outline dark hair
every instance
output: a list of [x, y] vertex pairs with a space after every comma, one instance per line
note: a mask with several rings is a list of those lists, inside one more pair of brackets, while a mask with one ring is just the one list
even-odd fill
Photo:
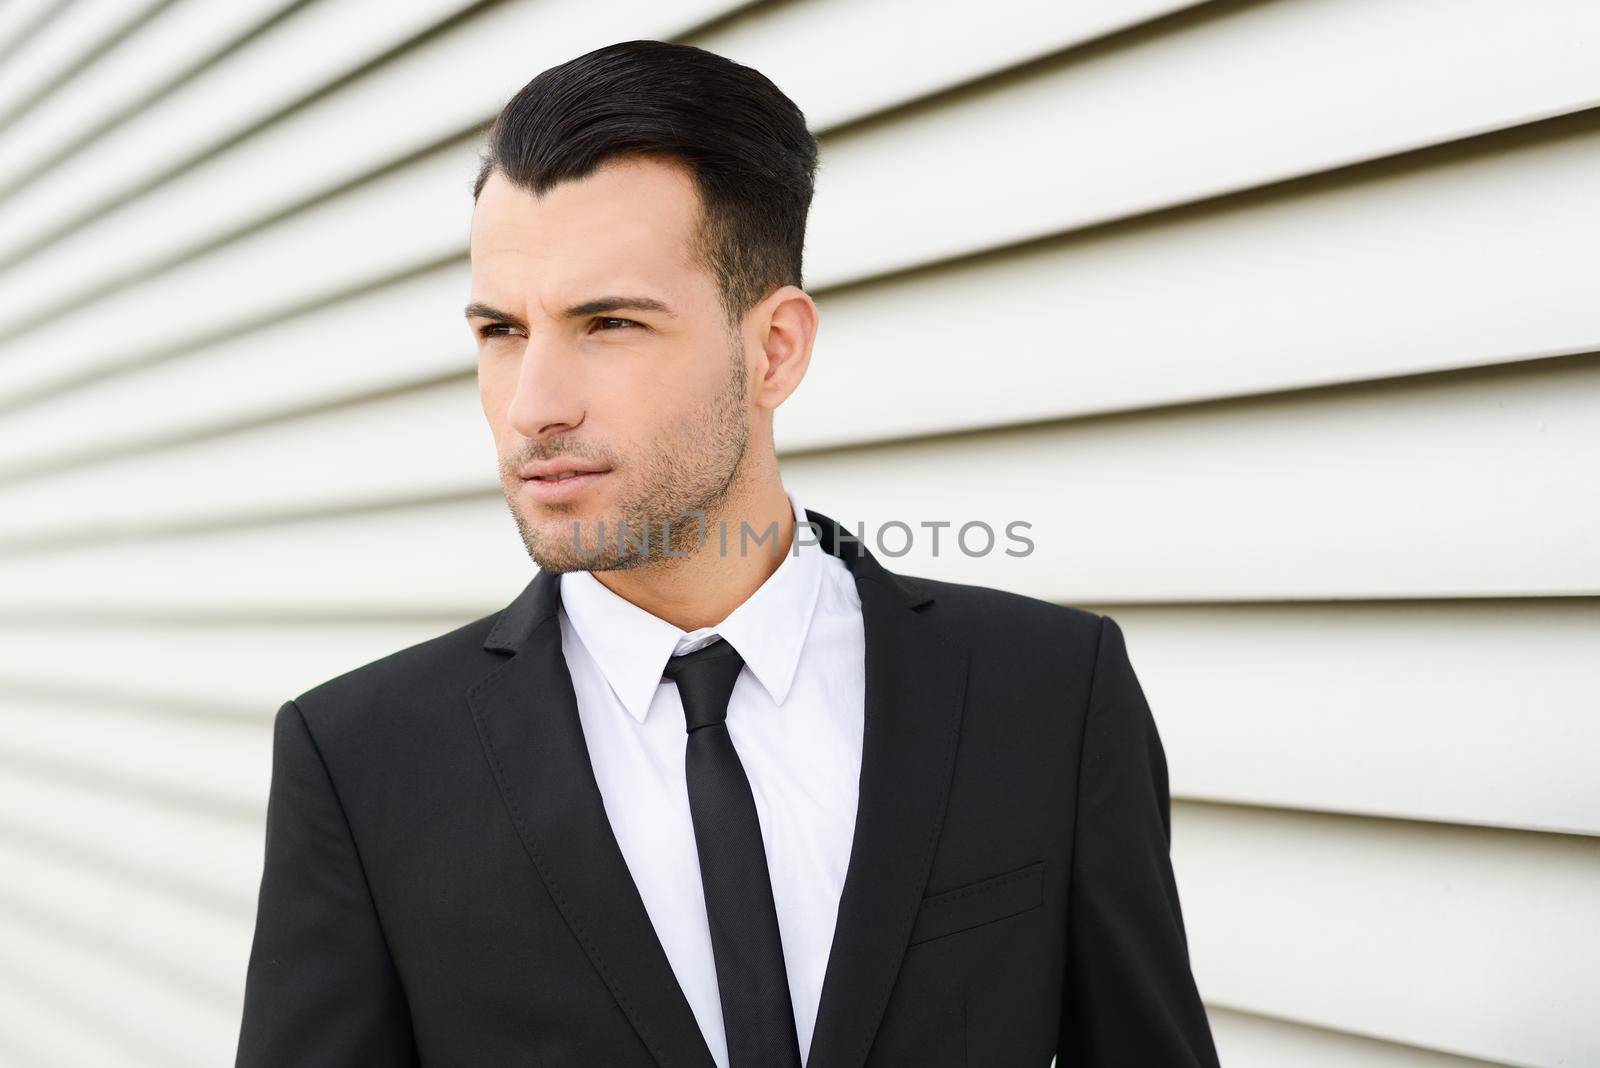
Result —
[[716, 280], [730, 325], [779, 285], [801, 285], [804, 237], [819, 152], [800, 109], [761, 72], [696, 46], [651, 40], [632, 40], [599, 48], [539, 73], [507, 103], [491, 125], [472, 195], [475, 202], [489, 176], [497, 169], [514, 185], [540, 195], [559, 182], [584, 177], [613, 157], [640, 156], [674, 159], [688, 167], [700, 195], [701, 215], [696, 255]]

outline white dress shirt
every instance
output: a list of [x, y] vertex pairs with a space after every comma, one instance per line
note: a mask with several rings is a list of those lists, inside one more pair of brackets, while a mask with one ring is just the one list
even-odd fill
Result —
[[[685, 776], [686, 722], [678, 687], [661, 675], [669, 657], [699, 649], [720, 635], [746, 662], [731, 695], [726, 723], [753, 794], [768, 864], [803, 1061], [808, 1054], [853, 838], [864, 726], [864, 635], [858, 591], [845, 562], [812, 543], [791, 550], [757, 590], [716, 626], [686, 632], [614, 594], [586, 570], [561, 575], [561, 635], [587, 745], [606, 813], [649, 917], [719, 1068], [729, 1065], [723, 1019]], [[806, 515], [794, 493], [786, 494], [799, 524]], [[729, 553], [737, 552], [738, 527], [729, 525]], [[770, 541], [747, 549], [752, 553], [771, 552]]]

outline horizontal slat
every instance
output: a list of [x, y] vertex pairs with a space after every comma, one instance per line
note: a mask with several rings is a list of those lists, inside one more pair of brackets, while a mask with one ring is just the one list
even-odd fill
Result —
[[19, 53], [22, 48], [46, 30], [49, 24], [72, 7], [71, 0], [12, 0], [0, 6], [0, 58], [8, 59]]
[[262, 793], [255, 817], [243, 820], [235, 814], [167, 803], [138, 793], [117, 790], [113, 784], [72, 781], [34, 769], [0, 765], [0, 837], [33, 851], [96, 866], [109, 878], [185, 900], [220, 915], [252, 916], [263, 862], [263, 830], [267, 797]]
[[[1497, 0], [1458, 0], [1451, 5], [1450, 32], [1441, 34], [1436, 6], [1423, 0], [1292, 1], [1219, 6], [1220, 14], [1179, 22], [1164, 32], [997, 82], [973, 93], [831, 139], [807, 246], [813, 282], [888, 271], [1345, 165], [1590, 106], [1600, 100], [1600, 81], [1589, 46], [1600, 29], [1600, 7], [1582, 0], [1557, 0], [1541, 7], [1539, 18]], [[1476, 73], [1492, 66], [1507, 74], [1488, 80]], [[1508, 48], [1518, 53], [1514, 66], [1504, 63]]]
[[159, 1068], [158, 1062], [142, 1058], [119, 1042], [116, 1037], [86, 1027], [72, 1007], [40, 993], [26, 975], [18, 974], [14, 968], [0, 968], [0, 1062], [16, 1068], [93, 1065], [97, 1068]]
[[1439, 1068], [1485, 1068], [1493, 1062], [1458, 1057], [1228, 1010], [1211, 1006], [1208, 1013], [1221, 1064], [1231, 1068]]
[[924, 0], [805, 0], [799, 3], [762, 3], [693, 37], [692, 43], [757, 68], [799, 104], [813, 131], [825, 131], [983, 78], [1190, 8], [1204, 8], [1204, 0], [1081, 0], [1068, 4], [1040, 3], [1036, 0], [989, 0], [979, 18], [956, 5], [930, 5]]
[[[48, 180], [32, 182], [0, 206], [0, 263], [9, 263], [42, 238], [77, 220], [113, 208], [112, 214], [90, 225], [112, 242], [134, 236], [120, 231], [138, 211], [144, 193], [182, 164], [204, 158], [275, 121], [468, 5], [468, 0], [410, 0], [386, 5], [384, 18], [373, 20], [371, 7], [360, 0], [318, 0], [280, 18], [283, 0], [248, 0], [232, 17], [233, 33], [216, 33], [205, 18], [178, 10], [150, 51], [150, 59], [168, 61], [167, 73], [205, 58], [202, 50], [218, 48], [241, 31], [257, 26], [222, 62], [207, 66], [144, 109], [132, 114], [48, 174]], [[172, 246], [160, 241], [132, 246], [102, 245], [103, 269]], [[253, 197], [259, 203], [277, 174], [293, 172], [296, 160], [290, 157], [257, 177], [261, 184]], [[105, 88], [129, 89], [152, 76], [135, 68], [124, 75], [132, 84], [100, 81]], [[351, 123], [342, 141], [359, 143], [363, 125]], [[342, 106], [350, 107], [361, 94], [347, 85], [331, 97], [349, 94]], [[301, 115], [308, 138], [328, 132]], [[403, 97], [389, 102], [396, 117], [409, 110]], [[324, 167], [345, 153], [331, 150], [323, 143]], [[302, 154], [300, 164], [316, 164]], [[449, 84], [436, 78], [433, 87]]]
[[398, 509], [334, 515], [281, 524], [251, 525], [184, 538], [110, 545], [91, 552], [0, 560], [0, 612], [13, 619], [30, 612], [206, 610], [222, 604], [241, 616], [285, 610], [373, 614], [422, 611], [457, 615], [510, 600], [535, 574], [501, 498], [488, 496]]
[[[20, 181], [39, 172], [61, 156], [83, 146], [85, 138], [147, 106], [149, 99], [183, 80], [198, 65], [213, 61], [218, 53], [284, 5], [284, 0], [233, 0], [228, 4], [172, 3], [139, 28], [138, 35], [99, 59], [90, 76], [76, 78], [47, 96], [0, 130], [0, 189], [11, 195]], [[165, 156], [152, 144], [153, 155], [142, 162], [147, 165]], [[99, 5], [79, 4], [74, 9], [93, 9]]]
[[[77, 73], [114, 31], [126, 27], [153, 6], [153, 0], [98, 0], [93, 3], [69, 3], [20, 49], [0, 62], [0, 130], [4, 119], [13, 117], [67, 76]], [[0, 139], [0, 155], [4, 155], [5, 141]]]
[[111, 955], [139, 964], [155, 978], [223, 1012], [233, 1007], [232, 993], [245, 972], [253, 926], [253, 916], [222, 916], [184, 900], [110, 877], [84, 864], [18, 848], [0, 836], [0, 864], [7, 876], [0, 890], [0, 909], [28, 918], [36, 926], [65, 928]]
[[7, 973], [25, 975], [32, 994], [62, 1007], [79, 1021], [79, 1025], [109, 1038], [136, 1063], [169, 1068], [214, 1068], [231, 1060], [238, 1034], [242, 977], [234, 990], [221, 990], [204, 999], [170, 987], [141, 962], [109, 954], [94, 939], [79, 932], [40, 925], [33, 916], [19, 916], [9, 908], [0, 908], [0, 960], [5, 960]]
[[[207, 620], [185, 621], [144, 618], [97, 621], [80, 618], [47, 622], [33, 618], [0, 622], [0, 648], [7, 650], [4, 666], [0, 668], [0, 710], [11, 700], [64, 698], [127, 705], [127, 714], [151, 713], [188, 720], [269, 721], [283, 701], [333, 676], [467, 623], [471, 617], [442, 616], [392, 620], [324, 621], [297, 616], [275, 621], [229, 619], [229, 605], [217, 604]], [[94, 674], [83, 674], [84, 656], [92, 649]]]
[[1587, 177], [1600, 167], [1599, 114], [1525, 142], [1487, 141], [1478, 152], [1434, 153], [1407, 166], [1352, 173], [1347, 181], [1314, 183], [1041, 245], [851, 289], [826, 303], [817, 356], [779, 421], [782, 446], [813, 447], [1220, 397], [1600, 349], [1600, 312], [1581, 279], [1600, 276], [1600, 199], [1585, 195]]
[[[5, 354], [0, 357], [0, 400], [23, 387], [102, 365], [109, 359], [145, 359], [153, 351], [238, 333], [259, 319], [269, 319], [287, 309], [320, 304], [359, 282], [370, 282], [438, 259], [437, 232], [449, 229], [459, 238], [468, 222], [471, 200], [462, 188], [477, 153], [464, 142], [447, 151], [434, 153], [404, 172], [373, 181], [353, 195], [322, 202], [284, 222], [152, 276], [150, 283], [113, 292], [96, 302], [97, 327], [129, 331], [114, 346], [96, 345], [99, 355], [63, 334], [54, 342], [61, 362], [48, 374], [35, 363], [50, 331], [38, 329], [5, 342]], [[150, 237], [131, 234], [119, 235], [108, 249], [148, 248]], [[440, 195], [418, 200], [407, 186], [415, 179], [431, 185]], [[65, 317], [33, 315], [37, 327], [64, 322]], [[27, 287], [12, 281], [6, 290], [14, 295]], [[363, 231], [362, 247], [350, 244]], [[151, 318], [158, 307], [166, 322]], [[398, 217], [408, 220], [405, 226], [393, 225]], [[32, 266], [25, 277], [39, 277]]]
[[[794, 458], [785, 464], [785, 482], [809, 506], [868, 530], [869, 545], [908, 571], [1022, 591], [1059, 601], [1218, 600], [1592, 594], [1600, 590], [1600, 500], [1585, 491], [1599, 450], [1600, 360], [1585, 358], [1260, 399]], [[1000, 549], [1016, 547], [1004, 534], [1012, 521], [1028, 522], [1034, 550], [1024, 557], [955, 553], [947, 536], [936, 559], [928, 531], [902, 556], [904, 540], [883, 524], [935, 521], [990, 523]]]
[[[777, 422], [779, 447], [788, 450], [980, 427], [1600, 348], [1600, 309], [1586, 294], [1586, 280], [1600, 275], [1600, 202], [1587, 194], [1587, 177], [1600, 168], [1600, 122], [1593, 129], [1230, 209], [1187, 213], [1164, 223], [1069, 240], [822, 296], [823, 326], [808, 376]], [[0, 419], [0, 471], [18, 471], [73, 453], [99, 463], [109, 439], [129, 442], [313, 403], [315, 399], [453, 372], [472, 391], [473, 348], [459, 314], [467, 292], [465, 270], [451, 267], [254, 336], [241, 333], [146, 372], [117, 377]], [[209, 276], [198, 264], [141, 293], [148, 303], [127, 312], [153, 328], [180, 335], [188, 309], [244, 300], [231, 280], [268, 270], [311, 283], [327, 277], [301, 260], [317, 236], [348, 229], [350, 250], [362, 247], [356, 235], [401, 204], [360, 200], [368, 214], [311, 213], [301, 235], [268, 249], [268, 234]], [[409, 425], [408, 437], [430, 453], [453, 445], [426, 436], [459, 423], [442, 411]], [[0, 373], [25, 374], [32, 363], [20, 341]], [[441, 394], [441, 403], [477, 410], [477, 401]], [[8, 510], [25, 520], [35, 510], [20, 501]]]
[[[739, 6], [730, 0], [698, 0], [665, 8], [638, 0], [599, 12], [582, 3], [513, 3], [490, 8], [323, 97], [315, 97], [257, 135], [225, 147], [147, 197], [114, 196], [158, 160], [168, 167], [221, 137], [219, 123], [240, 123], [237, 113], [261, 110], [258, 98], [271, 92], [275, 103], [331, 74], [329, 63], [301, 60], [302, 36], [317, 43], [312, 56], [345, 59], [346, 39], [365, 40], [371, 33], [339, 33], [301, 23], [346, 19], [360, 4], [335, 0], [284, 26], [130, 125], [125, 142], [95, 149], [40, 191], [0, 212], [0, 251], [26, 246], [98, 198], [118, 207], [27, 266], [35, 276], [75, 248], [94, 247], [96, 277], [109, 278], [177, 249], [216, 239], [250, 221], [275, 215], [354, 178], [483, 124], [536, 71], [613, 40], [610, 27], [628, 19], [636, 30], [668, 38]], [[806, 5], [769, 19], [760, 14], [700, 41], [781, 78], [798, 75], [810, 93], [798, 98], [813, 122], [836, 122], [937, 87], [952, 77], [971, 77], [1183, 5], [1179, 0], [1139, 0], [1131, 4], [1062, 5], [1056, 12], [1041, 11], [1031, 0], [1001, 0], [959, 36], [908, 0], [892, 0], [863, 18], [860, 4], [851, 7], [852, 40], [863, 55], [880, 56], [886, 47], [905, 48], [908, 22], [945, 41], [916, 65], [867, 62], [860, 93], [835, 63], [819, 65], [799, 59], [823, 49], [838, 53], [836, 24]], [[509, 38], [526, 42], [515, 65], [483, 64], [479, 58]], [[0, 300], [0, 323], [22, 306]], [[218, 98], [240, 101], [226, 112], [213, 106]], [[285, 80], [283, 66], [307, 71]], [[962, 57], [948, 66], [939, 60], [946, 53]], [[404, 120], [373, 121], [388, 114]]]
[[1600, 1017], [1593, 1012], [1593, 992], [1600, 987], [1600, 925], [1595, 924], [1595, 886], [1600, 883], [1600, 839], [1461, 828], [1182, 803], [1173, 805], [1172, 847], [1197, 982], [1205, 997], [1240, 1009], [1464, 1056], [1539, 1067], [1600, 1062]]
[[[434, 388], [394, 395], [372, 403], [328, 409], [307, 418], [269, 423], [244, 432], [197, 441], [184, 447], [140, 454], [77, 468], [56, 477], [0, 486], [0, 551], [37, 531], [76, 528], [91, 514], [100, 534], [240, 512], [338, 506], [388, 498], [490, 490], [498, 484], [495, 448], [472, 379], [459, 379]], [[371, 450], [382, 441], [381, 460]]]
[[[116, 336], [116, 348], [46, 329], [56, 316], [42, 317], [28, 333], [11, 339], [9, 356], [0, 361], [0, 398], [12, 398], [82, 374], [86, 370], [144, 358], [150, 353], [238, 329], [238, 324], [345, 289], [368, 285], [402, 267], [420, 265], [463, 253], [468, 209], [462, 186], [476, 166], [476, 144], [469, 139], [316, 205], [268, 228], [158, 274], [149, 270], [150, 280], [110, 295], [97, 294], [97, 336]], [[1404, 281], [1399, 289], [1434, 316], [1443, 302], [1453, 315], [1480, 306], [1475, 298], [1481, 292], [1492, 294], [1491, 307], [1504, 307], [1502, 278], [1492, 264], [1516, 263], [1533, 274], [1521, 287], [1539, 303], [1538, 312], [1516, 321], [1512, 351], [1521, 353], [1552, 348], [1534, 341], [1535, 332], [1562, 337], [1559, 347], [1594, 344], [1595, 330], [1586, 322], [1576, 331], [1584, 340], [1573, 341], [1575, 320], [1582, 320], [1585, 302], [1567, 299], [1580, 278], [1590, 275], [1596, 242], [1571, 239], [1576, 231], [1593, 224], [1596, 208], [1577, 194], [1583, 178], [1563, 175], [1548, 186], [1536, 180], [1511, 189], [1528, 204], [1484, 215], [1481, 229], [1465, 227], [1425, 198], [1398, 196], [1380, 221], [1334, 231], [1328, 249], [1340, 249], [1352, 234], [1376, 224], [1376, 239], [1394, 247], [1399, 256], [1393, 275], [1383, 275], [1383, 256], [1361, 266], [1376, 269], [1369, 290], [1386, 310], [1350, 317], [1347, 306], [1318, 299], [1317, 257], [1307, 257], [1304, 243], [1285, 246], [1291, 261], [1249, 264], [1257, 278], [1295, 293], [1297, 278], [1306, 277], [1299, 305], [1283, 312], [1305, 313], [1304, 302], [1313, 301], [1319, 329], [1343, 342], [1353, 335], [1363, 350], [1379, 339], [1393, 347], [1387, 315], [1402, 315], [1396, 287], [1378, 288], [1379, 282]], [[818, 186], [808, 279], [813, 287], [834, 285], [882, 267], [865, 261], [884, 247], [881, 234], [867, 235], [849, 219], [870, 212], [890, 221], [903, 208], [923, 233], [917, 264], [973, 249], [972, 236], [953, 224], [925, 227], [923, 219], [948, 216], [953, 196], [941, 191], [936, 202], [920, 202], [916, 187], [944, 188], [931, 178], [897, 192], [893, 211], [873, 191], [886, 168], [882, 156], [833, 162], [831, 154], [824, 160], [828, 181]], [[1108, 192], [1138, 185], [1146, 173], [1166, 174], [1175, 185], [1154, 198], [1114, 203], [1061, 195], [1059, 145], [1071, 139], [1037, 137], [1033, 126], [1012, 124], [995, 135], [1008, 137], [1005, 174], [1028, 174], [1041, 184], [1032, 198], [1075, 207], [1070, 220], [1039, 215], [1036, 204], [1017, 190], [980, 198], [987, 212], [1013, 211], [1007, 220], [988, 218], [981, 233], [985, 247], [1059, 232], [1065, 226], [1085, 226], [1105, 219], [1217, 193], [1215, 186], [1196, 188], [1184, 183], [1191, 168], [1186, 160], [1152, 171], [1124, 171], [1121, 152], [1103, 152], [1094, 180]], [[49, 254], [68, 258], [57, 268], [48, 256], [29, 263], [25, 284], [8, 287], [18, 313], [37, 317], [38, 308], [62, 300], [61, 277], [83, 278], [83, 262], [101, 263], [118, 249], [150, 250], [209, 199], [236, 205], [239, 189], [264, 184], [262, 168], [253, 164], [218, 180], [212, 193], [203, 196], [179, 183], [161, 192], [171, 200], [172, 220], [141, 200], [136, 229], [111, 234], [93, 227], [72, 240], [92, 241], [96, 256], [88, 258], [69, 241]], [[1296, 145], [1302, 140], [1278, 137], [1284, 113], [1272, 107], [1263, 113], [1261, 99], [1276, 98], [1252, 85], [1243, 100], [1215, 102], [1209, 115], [1214, 121], [1236, 121], [1235, 116], [1254, 116], [1237, 138], [1267, 144]], [[943, 101], [939, 107], [896, 118], [890, 129], [909, 123], [919, 127], [922, 140], [937, 139], [949, 158], [965, 158], [971, 137], [945, 113], [953, 104]], [[1249, 305], [1238, 321], [1224, 314], [1241, 303], [1237, 294], [1220, 308], [1194, 302], [1194, 322], [1248, 322], [1258, 314], [1279, 322], [1270, 289]], [[1153, 287], [1124, 290], [1107, 308], [1120, 311], [1124, 326], [1128, 317], [1152, 314], [1144, 305]], [[1007, 79], [996, 89], [995, 118], [1028, 111], [1008, 104], [1009, 95], [1030, 93], [1030, 79]], [[1418, 218], [1433, 219], [1447, 236], [1447, 245], [1434, 249], [1431, 240], [1401, 241]], [[1244, 34], [1234, 66], [1264, 61], [1272, 52]], [[1567, 225], [1567, 240], [1554, 241], [1535, 235], [1546, 210]], [[1144, 140], [1157, 145], [1177, 139], [1192, 144], [1193, 121], [1166, 134], [1158, 127]], [[1281, 166], [1261, 180], [1351, 161], [1347, 159]], [[1344, 94], [1348, 66], [1342, 63], [1329, 71], [1328, 92]], [[307, 157], [306, 148], [290, 152], [279, 147], [272, 153], [281, 166]], [[1324, 107], [1305, 114], [1338, 116], [1339, 127], [1366, 128], [1363, 123], [1349, 123], [1341, 110]], [[1415, 78], [1415, 56], [1400, 56], [1395, 77]], [[1579, 175], [1593, 169], [1592, 159], [1578, 154], [1569, 161]], [[1082, 117], [1081, 124], [1104, 122], [1125, 135], [1125, 122]], [[1085, 98], [1101, 107], [1118, 98], [1100, 91]], [[1533, 214], [1526, 233], [1505, 222]], [[1187, 274], [1173, 277], [1180, 289], [1204, 277]], [[1571, 35], [1557, 34], [1551, 47], [1570, 48]], [[1023, 321], [1039, 323], [1041, 308], [1030, 306]], [[1384, 114], [1396, 112], [1396, 98], [1382, 97]], [[1140, 76], [1151, 82], [1168, 83], [1142, 66]], [[904, 338], [879, 333], [878, 338], [902, 347]], [[1426, 260], [1429, 271], [1411, 271], [1419, 255]], [[830, 244], [828, 233], [837, 232], [847, 245]], [[1382, 153], [1369, 145], [1356, 159]], [[1203, 79], [1185, 89], [1192, 94], [1208, 83]], [[827, 218], [836, 211], [845, 222], [830, 225]], [[851, 132], [851, 138], [868, 137], [868, 127]], [[1493, 277], [1483, 282], [1475, 272], [1487, 268]], [[396, 216], [408, 219], [405, 228], [391, 225]], [[929, 416], [946, 415], [948, 400]], [[1482, 126], [1475, 116], [1466, 124], [1474, 131]], [[1470, 71], [1473, 67], [1454, 65], [1445, 70]], [[1303, 143], [1316, 143], [1312, 131], [1307, 131]], [[1526, 255], [1523, 240], [1540, 255]], [[921, 320], [931, 305], [923, 296]], [[1040, 333], [1035, 329], [1030, 343], [1037, 347]], [[1417, 15], [1417, 27], [1433, 25]], [[1172, 35], [1170, 41], [1181, 42], [1189, 35]], [[1407, 145], [1431, 139], [1412, 136]], [[67, 263], [78, 265], [75, 273], [64, 270]], [[1464, 259], [1448, 250], [1465, 249]], [[1555, 317], [1550, 326], [1541, 325], [1552, 313]], [[1447, 136], [1463, 132], [1458, 123]], [[972, 335], [957, 334], [965, 345]], [[1151, 47], [1170, 38], [1157, 36]], [[966, 197], [970, 187], [955, 187]], [[1303, 329], [1304, 317], [1292, 320]]]
[[[1600, 786], [1592, 772], [1592, 754], [1600, 750], [1600, 721], [1592, 713], [1592, 695], [1600, 690], [1600, 601], [1578, 600], [1204, 605], [1100, 605], [1120, 622], [1170, 757], [1173, 792], [1185, 798], [1600, 835]], [[119, 718], [149, 719], [181, 741], [192, 722], [207, 729], [213, 720], [265, 724], [282, 701], [336, 675], [461, 625], [465, 617], [334, 623], [289, 618], [276, 625], [243, 621], [204, 624], [77, 622], [0, 630], [11, 664], [0, 679], [0, 707], [100, 709], [96, 718], [64, 720], [80, 733], [106, 717], [113, 727], [83, 739], [81, 750], [127, 751], [113, 739]], [[95, 649], [96, 679], [69, 684], [89, 648]]]
[[22, 764], [68, 771], [73, 779], [95, 779], [135, 793], [196, 799], [197, 806], [254, 815], [265, 797], [270, 772], [271, 714], [255, 719], [222, 716], [209, 718], [163, 716], [148, 710], [128, 710], [72, 697], [28, 698], [7, 695], [0, 704], [0, 765]]
[[108, 439], [129, 450], [145, 439], [166, 440], [305, 410], [347, 397], [364, 397], [396, 385], [434, 379], [443, 374], [467, 377], [474, 373], [473, 347], [461, 313], [470, 285], [467, 264], [461, 261], [312, 309], [291, 318], [233, 334], [197, 348], [161, 354], [132, 373], [101, 376], [45, 403], [5, 413], [0, 420], [0, 480], [10, 473], [76, 456], [80, 462], [103, 458]]
[[1201, 606], [1112, 606], [1106, 609], [1126, 630], [1128, 646], [1170, 757], [1172, 790], [1186, 797], [1497, 826], [1570, 831], [1600, 835], [1600, 777], [1594, 773], [1600, 730], [1594, 699], [1600, 680], [1600, 600], [1575, 601]]
[[[93, 273], [78, 280], [106, 280], [279, 212], [422, 149], [442, 137], [468, 134], [541, 68], [613, 40], [617, 24], [646, 36], [667, 36], [734, 7], [738, 0], [689, 0], [669, 5], [623, 0], [600, 9], [577, 0], [523, 1], [497, 5], [385, 63], [349, 74], [463, 6], [458, 0], [412, 0], [377, 30], [362, 0], [313, 4], [211, 73], [128, 123], [112, 138], [74, 157], [47, 181], [31, 185], [0, 210], [0, 263], [9, 260], [81, 213], [85, 204], [108, 203], [116, 207], [25, 261], [26, 284], [11, 284], [0, 302], [0, 324], [27, 314], [28, 304], [13, 300], [26, 292], [39, 299], [38, 280], [87, 247], [96, 250]], [[445, 189], [459, 240], [474, 166], [431, 188]], [[195, 164], [143, 196], [126, 195], [190, 158]], [[509, 40], [522, 42], [515, 62], [484, 63]], [[279, 117], [242, 140], [231, 135], [259, 118]], [[401, 231], [392, 221], [388, 227], [370, 232], [369, 239], [384, 245], [384, 230]], [[216, 101], [237, 99], [240, 103], [220, 109]], [[58, 286], [45, 305], [64, 297]]]
[[[1600, 447], [1600, 359], [1574, 358], [1512, 368], [1412, 379], [1404, 383], [1304, 393], [788, 459], [784, 479], [808, 506], [868, 530], [868, 544], [905, 571], [1020, 590], [1059, 601], [1206, 600], [1593, 594], [1600, 591], [1600, 501], [1586, 491]], [[348, 413], [349, 447], [340, 453], [304, 448], [303, 428], [280, 432], [254, 454], [213, 452], [210, 472], [163, 505], [192, 513], [195, 486], [234, 518], [228, 527], [169, 537], [103, 540], [118, 529], [104, 489], [95, 520], [61, 525], [53, 543], [0, 557], [0, 613], [25, 609], [202, 607], [228, 601], [241, 613], [294, 604], [303, 609], [456, 611], [460, 606], [504, 603], [532, 572], [497, 489], [429, 505], [340, 511], [263, 526], [257, 523], [284, 502], [332, 504], [381, 498], [391, 471], [406, 495], [436, 484], [436, 469], [409, 451], [408, 421], [385, 421], [362, 408]], [[929, 531], [906, 553], [890, 522], [987, 522], [997, 537], [997, 551], [976, 556], [957, 551], [949, 529], [937, 557]], [[1005, 535], [1015, 521], [1035, 548]]]

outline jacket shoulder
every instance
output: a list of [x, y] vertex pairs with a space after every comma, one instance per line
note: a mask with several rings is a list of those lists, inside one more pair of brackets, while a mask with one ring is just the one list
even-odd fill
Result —
[[996, 643], [1012, 647], [1046, 647], [1058, 655], [1065, 649], [1083, 648], [1092, 654], [1098, 647], [1103, 616], [1091, 610], [999, 588], [934, 579], [922, 576], [896, 575], [910, 589], [934, 599], [926, 609], [940, 625], [974, 647]]
[[441, 701], [457, 702], [472, 683], [506, 660], [504, 655], [484, 648], [483, 643], [505, 608], [396, 651], [341, 673], [305, 690], [293, 699], [316, 732], [357, 730], [376, 718], [391, 720], [414, 710], [438, 709]]

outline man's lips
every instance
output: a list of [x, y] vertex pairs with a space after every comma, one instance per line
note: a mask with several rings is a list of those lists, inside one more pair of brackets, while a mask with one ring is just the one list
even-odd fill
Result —
[[587, 473], [603, 472], [609, 470], [603, 466], [571, 458], [558, 458], [551, 460], [525, 464], [519, 469], [519, 476], [524, 479], [554, 480], [562, 476]]
[[556, 503], [570, 500], [582, 494], [609, 474], [608, 470], [569, 470], [540, 477], [523, 476], [521, 483], [522, 491], [540, 503]]

